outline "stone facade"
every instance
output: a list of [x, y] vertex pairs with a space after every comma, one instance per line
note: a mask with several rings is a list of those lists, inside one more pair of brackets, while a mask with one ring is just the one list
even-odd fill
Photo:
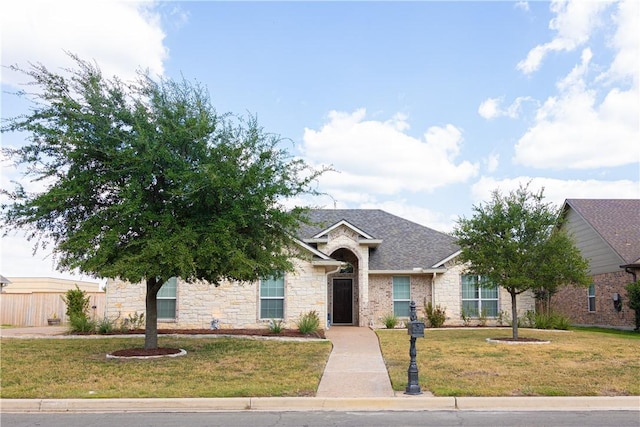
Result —
[[[199, 328], [209, 328], [213, 319], [217, 319], [220, 328], [247, 328], [266, 327], [269, 320], [260, 318], [259, 282], [249, 283], [223, 282], [217, 287], [205, 282], [187, 283], [179, 280], [176, 295], [176, 318], [171, 320], [159, 319], [158, 323], [160, 328], [168, 329]], [[313, 310], [319, 313], [322, 327], [326, 316], [326, 275], [324, 267], [315, 267], [309, 262], [297, 260], [295, 273], [285, 273], [284, 326], [292, 329], [301, 315]], [[106, 316], [111, 319], [123, 319], [135, 313], [145, 312], [145, 298], [146, 288], [143, 283], [133, 284], [117, 280], [107, 282], [107, 301]]]
[[[433, 300], [434, 306], [440, 305], [446, 312], [446, 318], [445, 325], [455, 325], [457, 326], [465, 324], [462, 318], [462, 285], [461, 276], [465, 274], [466, 266], [452, 262], [448, 262], [445, 267], [448, 269], [445, 274], [437, 275], [434, 283]], [[518, 312], [518, 317], [524, 316], [528, 310], [535, 310], [535, 297], [532, 292], [525, 292], [517, 296], [516, 300]], [[503, 312], [510, 319], [512, 310], [511, 296], [504, 288], [499, 288], [498, 307], [499, 312]], [[499, 318], [487, 318], [487, 325], [497, 325], [499, 322]], [[478, 323], [478, 319], [472, 318], [472, 326]]]
[[[552, 298], [551, 305], [553, 310], [570, 318], [573, 325], [608, 326], [630, 328], [635, 327], [635, 312], [628, 305], [628, 298], [625, 286], [632, 282], [632, 276], [624, 271], [601, 274], [592, 276], [595, 287], [595, 311], [590, 313], [588, 303], [588, 288], [569, 286], [562, 287]], [[622, 298], [621, 310], [617, 311], [613, 305], [613, 293], [618, 293]]]

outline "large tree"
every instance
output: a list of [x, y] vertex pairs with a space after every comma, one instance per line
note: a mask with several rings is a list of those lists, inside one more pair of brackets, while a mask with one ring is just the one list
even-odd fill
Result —
[[146, 283], [146, 349], [157, 348], [157, 293], [166, 280], [175, 276], [187, 281], [205, 280], [215, 285], [222, 280], [250, 281], [292, 268], [295, 229], [305, 218], [305, 207], [284, 208], [283, 201], [307, 194], [315, 194], [314, 181], [322, 172], [291, 156], [282, 146], [280, 137], [265, 132], [252, 117], [246, 121], [228, 114], [218, 115], [212, 106], [207, 91], [201, 85], [182, 80], [154, 79], [142, 72], [136, 81], [125, 83], [116, 78], [104, 78], [98, 66], [72, 55], [76, 66], [56, 74], [41, 64], [32, 64], [27, 68], [11, 67], [28, 76], [37, 90], [18, 94], [33, 102], [29, 113], [3, 121], [2, 132], [19, 132], [27, 137], [21, 146], [3, 148], [4, 155], [26, 170], [26, 175], [40, 182], [40, 191], [29, 192], [18, 183], [12, 189], [3, 189], [5, 198], [0, 219], [3, 229], [28, 229], [28, 238], [36, 240], [36, 249], [47, 241], [52, 241], [59, 270], [77, 270], [98, 277], [123, 279], [133, 284]]
[[473, 217], [468, 219], [463, 217], [459, 219], [453, 233], [461, 247], [460, 261], [468, 263], [469, 273], [483, 276], [487, 281], [485, 286], [500, 286], [507, 290], [511, 296], [513, 327], [513, 339], [518, 339], [517, 295], [546, 285], [555, 287], [561, 284], [589, 285], [588, 262], [582, 257], [569, 236], [558, 229], [559, 211], [550, 204], [543, 202], [543, 191], [531, 192], [526, 185], [504, 196], [496, 189], [490, 201], [473, 207]]

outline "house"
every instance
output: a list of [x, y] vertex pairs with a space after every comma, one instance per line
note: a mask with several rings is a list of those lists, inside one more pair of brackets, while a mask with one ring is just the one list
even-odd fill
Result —
[[0, 323], [17, 326], [46, 326], [48, 318], [55, 317], [60, 318], [62, 323], [66, 322], [66, 306], [62, 298], [68, 290], [79, 288], [90, 298], [90, 316], [101, 318], [104, 314], [105, 302], [105, 295], [98, 282], [83, 281], [45, 277], [13, 277], [3, 278], [7, 282], [2, 288], [0, 295]]
[[561, 228], [573, 236], [576, 245], [584, 257], [589, 261], [592, 284], [587, 288], [568, 286], [562, 288], [552, 298], [552, 308], [570, 318], [574, 324], [616, 327], [634, 327], [635, 312], [629, 308], [625, 285], [637, 280], [640, 269], [640, 199], [566, 199], [562, 211], [564, 219]]
[[[510, 295], [503, 289], [481, 289], [481, 278], [464, 274], [466, 268], [457, 261], [459, 250], [453, 237], [380, 210], [335, 209], [331, 210], [311, 210], [309, 214], [311, 225], [303, 225], [299, 230], [298, 243], [307, 257], [295, 260], [295, 272], [261, 280], [251, 284], [223, 283], [217, 288], [206, 283], [186, 283], [173, 278], [164, 284], [158, 295], [158, 318], [160, 328], [208, 328], [213, 320], [222, 328], [245, 328], [264, 327], [272, 319], [282, 319], [287, 327], [293, 327], [301, 315], [313, 310], [333, 325], [381, 326], [383, 317], [392, 313], [403, 319], [408, 319], [410, 300], [416, 301], [419, 316], [424, 315], [424, 304], [429, 301], [446, 309], [448, 325], [462, 324], [461, 314], [463, 306], [468, 313], [483, 314], [495, 320], [504, 312], [511, 312]], [[107, 317], [114, 319], [145, 311], [145, 284], [133, 285], [117, 280], [107, 282]], [[524, 312], [535, 307], [532, 294], [522, 294], [518, 301], [520, 311]]]

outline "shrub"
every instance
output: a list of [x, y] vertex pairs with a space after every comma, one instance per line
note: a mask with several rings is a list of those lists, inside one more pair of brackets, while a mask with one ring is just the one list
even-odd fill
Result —
[[113, 322], [105, 316], [104, 318], [97, 322], [96, 327], [98, 333], [101, 334], [107, 334], [112, 332], [115, 328], [114, 322]]
[[281, 333], [283, 329], [283, 325], [282, 320], [277, 320], [277, 321], [272, 319], [269, 323], [269, 324], [268, 328], [270, 332], [274, 334], [277, 334]]
[[129, 330], [142, 329], [145, 325], [145, 316], [144, 312], [140, 313], [139, 315], [137, 311], [132, 314], [130, 313], [127, 318], [124, 319], [122, 325], [122, 329]]
[[83, 314], [77, 314], [70, 317], [70, 326], [71, 332], [96, 332], [96, 322], [93, 320], [88, 318], [87, 314], [81, 313]]
[[635, 311], [635, 329], [633, 330], [640, 331], [640, 280], [636, 280], [638, 281], [628, 284], [625, 288], [628, 294], [628, 306]]
[[312, 334], [318, 332], [320, 321], [318, 313], [314, 310], [302, 315], [297, 324], [299, 331], [303, 334]]
[[397, 317], [392, 313], [385, 315], [382, 319], [382, 321], [385, 326], [385, 328], [389, 329], [393, 329], [397, 326], [399, 321]]
[[446, 311], [442, 306], [438, 305], [434, 308], [431, 302], [428, 302], [425, 307], [425, 311], [427, 320], [430, 327], [437, 328], [441, 327], [445, 323], [446, 317]]
[[66, 314], [69, 319], [75, 316], [82, 315], [86, 317], [89, 307], [90, 301], [90, 297], [85, 295], [87, 294], [84, 291], [80, 290], [76, 283], [76, 289], [69, 289], [62, 298], [66, 305]]
[[559, 313], [554, 313], [552, 312], [548, 314], [544, 313], [536, 313], [534, 323], [532, 326], [539, 329], [556, 329], [567, 330], [570, 325], [570, 319], [566, 316]]
[[462, 308], [461, 313], [461, 317], [463, 321], [464, 326], [469, 326], [470, 324], [470, 314], [466, 309]]

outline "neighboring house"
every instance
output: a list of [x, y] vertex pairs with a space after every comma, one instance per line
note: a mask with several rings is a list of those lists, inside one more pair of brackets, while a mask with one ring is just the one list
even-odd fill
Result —
[[629, 308], [625, 286], [638, 279], [640, 271], [640, 200], [634, 199], [566, 199], [562, 212], [565, 221], [561, 227], [573, 236], [576, 245], [590, 264], [590, 272], [593, 282], [588, 288], [568, 286], [562, 288], [552, 299], [552, 309], [568, 316], [574, 324], [616, 327], [634, 327], [635, 312]]
[[[456, 261], [460, 251], [453, 237], [380, 210], [312, 210], [309, 215], [312, 225], [304, 225], [299, 229], [298, 244], [307, 255], [307, 259], [297, 259], [295, 272], [253, 283], [223, 283], [218, 287], [204, 283], [187, 283], [171, 278], [158, 293], [158, 315], [161, 328], [208, 328], [214, 318], [221, 328], [242, 328], [263, 327], [272, 319], [282, 319], [287, 327], [293, 327], [302, 314], [314, 311], [334, 325], [382, 326], [382, 317], [394, 313], [403, 320], [409, 319], [409, 301], [414, 300], [418, 306], [419, 316], [423, 315], [425, 301], [444, 307], [447, 313], [446, 325], [462, 324], [461, 313], [463, 306], [468, 313], [483, 313], [495, 321], [502, 311], [511, 312], [510, 295], [501, 289], [481, 289], [481, 278], [464, 274], [464, 267]], [[145, 285], [112, 280], [107, 283], [107, 316], [113, 319], [145, 311]], [[523, 294], [518, 299], [520, 312], [524, 312], [535, 307], [532, 294]]]
[[12, 277], [3, 279], [10, 282], [3, 286], [0, 296], [0, 323], [17, 326], [42, 326], [47, 325], [47, 318], [57, 317], [64, 323], [66, 319], [66, 306], [61, 297], [69, 290], [77, 287], [85, 292], [90, 299], [90, 309], [89, 316], [100, 317], [104, 316], [105, 300], [105, 293], [101, 290], [98, 282], [81, 281], [44, 277]]

